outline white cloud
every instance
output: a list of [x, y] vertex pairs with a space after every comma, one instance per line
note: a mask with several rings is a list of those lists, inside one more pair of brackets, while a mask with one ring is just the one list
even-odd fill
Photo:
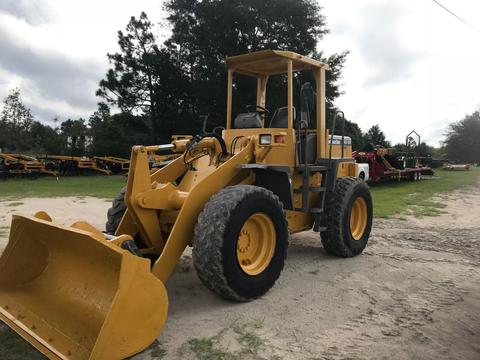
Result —
[[29, 23], [33, 25], [38, 25], [46, 23], [50, 18], [50, 9], [47, 3], [41, 3], [40, 1], [30, 0], [3, 0], [0, 4], [0, 11], [14, 15], [17, 18], [22, 19]]
[[[331, 32], [320, 45], [329, 53], [350, 49], [343, 80], [345, 94], [337, 102], [350, 119], [358, 123], [364, 131], [374, 124], [379, 124], [393, 142], [403, 142], [407, 133], [414, 129], [422, 135], [423, 139], [434, 145], [438, 145], [448, 124], [453, 121], [460, 120], [466, 113], [470, 113], [480, 106], [480, 34], [459, 21], [430, 1], [373, 0], [353, 1], [321, 0]], [[480, 27], [480, 3], [464, 0], [452, 1], [442, 0], [445, 5]]]
[[[342, 80], [345, 93], [337, 102], [350, 118], [365, 130], [378, 123], [393, 142], [401, 142], [410, 130], [415, 129], [430, 143], [437, 144], [448, 122], [460, 119], [480, 106], [480, 34], [459, 21], [430, 1], [374, 0], [319, 0], [324, 9], [331, 32], [320, 44], [326, 54], [350, 49]], [[65, 1], [59, 0], [1, 0], [0, 8], [0, 98], [4, 98], [11, 87], [20, 86], [27, 104], [39, 119], [49, 122], [56, 114], [66, 117], [85, 117], [95, 110], [97, 100], [94, 95], [98, 82], [104, 75], [108, 67], [106, 52], [117, 52], [117, 31], [124, 28], [130, 17], [145, 10], [152, 21], [158, 23], [165, 19], [161, 0], [138, 0], [134, 1], [102, 0]], [[480, 5], [477, 1], [457, 0], [441, 0], [445, 4], [480, 29]], [[156, 29], [165, 35], [166, 29]]]
[[145, 10], [153, 22], [159, 22], [165, 18], [161, 2], [152, 0], [121, 1], [109, 0], [96, 1], [86, 0], [79, 2], [56, 0], [3, 0], [0, 4], [0, 98], [5, 97], [10, 88], [20, 86], [26, 104], [32, 109], [32, 113], [42, 121], [48, 122], [57, 114], [63, 117], [86, 117], [94, 111], [98, 100], [95, 96], [95, 92], [108, 67], [106, 52], [117, 52], [117, 31], [125, 27], [131, 16], [137, 16]]

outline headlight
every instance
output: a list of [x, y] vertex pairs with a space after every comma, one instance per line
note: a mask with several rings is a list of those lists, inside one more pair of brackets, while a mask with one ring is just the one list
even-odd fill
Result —
[[261, 134], [259, 139], [260, 145], [269, 145], [271, 144], [271, 140], [272, 138], [271, 134], [263, 134], [262, 136]]

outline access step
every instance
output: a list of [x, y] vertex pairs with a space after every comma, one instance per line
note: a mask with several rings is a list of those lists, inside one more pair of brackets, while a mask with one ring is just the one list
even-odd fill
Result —
[[[323, 192], [327, 189], [324, 187], [319, 187], [311, 186], [310, 188], [309, 186], [309, 191], [312, 192]], [[294, 193], [302, 193], [303, 189], [303, 187], [299, 187], [301, 188], [293, 189]]]
[[324, 210], [320, 208], [295, 208], [295, 211], [307, 212], [315, 214], [320, 214], [324, 212]]
[[324, 172], [328, 170], [328, 166], [321, 166], [315, 165], [311, 166], [307, 165], [307, 167], [299, 166], [297, 167], [297, 171], [302, 172], [306, 169], [307, 169], [307, 172], [311, 173], [320, 172]]

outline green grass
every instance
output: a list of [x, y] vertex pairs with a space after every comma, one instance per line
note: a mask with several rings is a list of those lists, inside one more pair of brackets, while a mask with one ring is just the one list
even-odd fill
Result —
[[13, 202], [6, 205], [8, 207], [14, 207], [19, 206], [25, 204], [22, 202]]
[[60, 177], [57, 179], [53, 177], [46, 177], [35, 179], [11, 179], [0, 182], [0, 199], [4, 200], [9, 199], [18, 199], [28, 197], [47, 197], [80, 196], [91, 196], [101, 198], [110, 199], [116, 196], [120, 190], [125, 185], [126, 179], [124, 176], [100, 176], [88, 176]]
[[0, 237], [3, 237], [8, 235], [8, 233], [9, 227], [7, 226], [0, 226]]
[[431, 201], [432, 197], [477, 184], [480, 180], [480, 167], [475, 167], [468, 171], [445, 171], [440, 169], [435, 171], [435, 178], [431, 179], [427, 179], [417, 182], [402, 181], [400, 182], [393, 181], [374, 185], [371, 188], [374, 204], [374, 217], [388, 217], [394, 215], [405, 214], [409, 214], [417, 216], [433, 216], [441, 214], [442, 210], [445, 206], [441, 201]]
[[[191, 355], [187, 358], [194, 358], [198, 360], [254, 360], [280, 360], [280, 356], [273, 354], [273, 352], [262, 338], [257, 333], [263, 326], [264, 320], [258, 320], [253, 323], [246, 323], [240, 324], [235, 322], [229, 326], [222, 329], [215, 335], [210, 337], [191, 338], [179, 348], [178, 354], [182, 359], [187, 355]], [[230, 350], [232, 343], [236, 344], [234, 352]]]
[[[412, 214], [416, 216], [434, 216], [442, 213], [444, 205], [440, 202], [430, 200], [433, 196], [475, 184], [480, 181], [480, 168], [476, 167], [468, 171], [450, 171], [436, 170], [436, 175], [434, 179], [428, 179], [417, 182], [403, 181], [399, 182], [393, 181], [371, 186], [374, 203], [374, 217], [387, 217], [402, 214]], [[57, 179], [52, 177], [46, 177], [38, 179], [13, 179], [0, 182], [0, 200], [13, 200], [30, 197], [92, 196], [109, 200], [117, 195], [119, 191], [125, 184], [125, 176], [79, 176], [77, 177], [61, 177]], [[14, 202], [8, 206], [16, 206], [22, 203]]]
[[147, 351], [146, 351], [151, 358], [156, 359], [162, 359], [167, 355], [167, 351], [164, 348], [162, 343], [157, 340], [156, 339], [152, 345], [151, 345]]

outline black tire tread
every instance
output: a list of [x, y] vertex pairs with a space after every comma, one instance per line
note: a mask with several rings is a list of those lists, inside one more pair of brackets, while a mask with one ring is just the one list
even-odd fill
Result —
[[[247, 185], [238, 185], [227, 187], [211, 197], [204, 207], [198, 218], [194, 231], [192, 256], [193, 254], [193, 262], [201, 282], [209, 289], [224, 298], [229, 300], [245, 302], [253, 299], [243, 297], [236, 293], [229, 285], [224, 273], [222, 266], [222, 253], [223, 235], [232, 212], [240, 201], [246, 197], [250, 196], [256, 192], [261, 192], [272, 199], [283, 210], [283, 205], [277, 196], [270, 191], [257, 186]], [[288, 244], [286, 244], [283, 256], [284, 261], [286, 257]], [[288, 225], [284, 231], [288, 232]]]
[[332, 255], [340, 257], [352, 257], [357, 255], [347, 245], [344, 240], [342, 221], [342, 213], [346, 204], [348, 201], [348, 194], [351, 188], [355, 186], [357, 183], [366, 186], [365, 182], [355, 177], [345, 177], [337, 180], [334, 192], [329, 194], [326, 206], [327, 228], [324, 232], [321, 233], [321, 242], [326, 252]]
[[113, 235], [115, 232], [126, 210], [126, 205], [124, 200], [125, 194], [126, 189], [124, 187], [120, 192], [112, 201], [112, 206], [108, 209], [107, 213], [106, 232]]

